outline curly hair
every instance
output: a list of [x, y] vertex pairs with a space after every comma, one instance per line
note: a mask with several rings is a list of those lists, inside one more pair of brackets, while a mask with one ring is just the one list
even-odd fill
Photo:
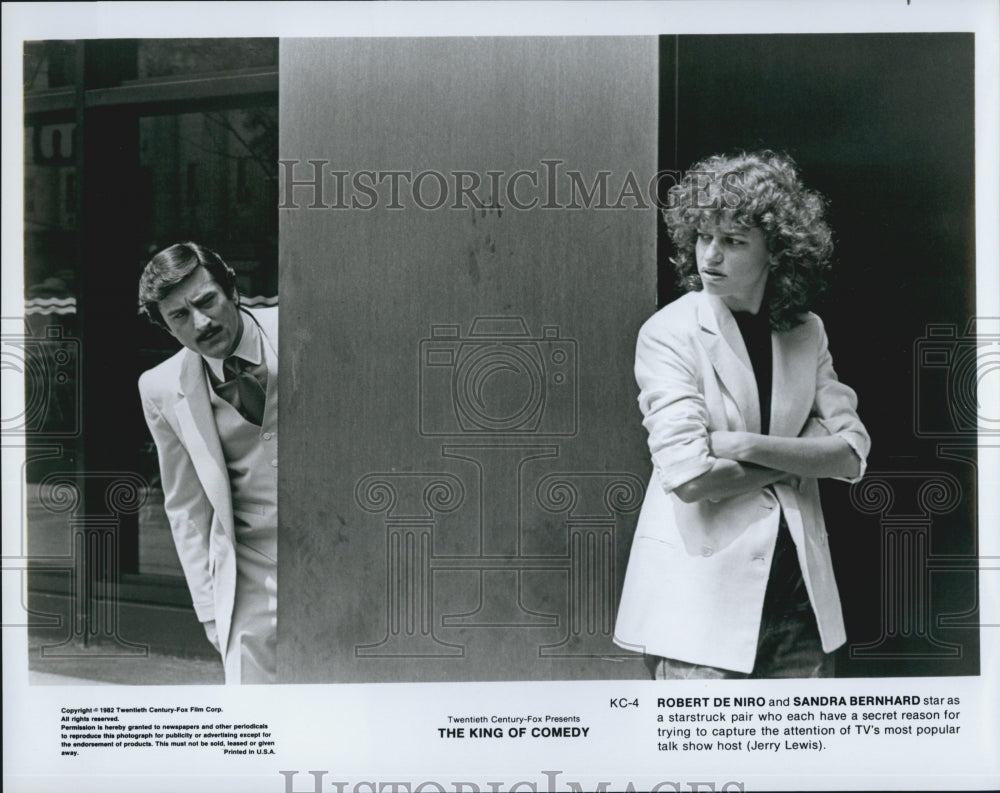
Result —
[[707, 224], [719, 223], [760, 228], [764, 234], [772, 262], [764, 297], [768, 309], [772, 330], [786, 330], [802, 322], [802, 314], [808, 311], [825, 288], [833, 246], [831, 231], [824, 218], [826, 201], [821, 195], [803, 187], [792, 157], [767, 150], [729, 155], [712, 155], [695, 164], [669, 192], [663, 215], [676, 251], [671, 260], [677, 271], [678, 284], [686, 291], [703, 289], [695, 257], [696, 234]]

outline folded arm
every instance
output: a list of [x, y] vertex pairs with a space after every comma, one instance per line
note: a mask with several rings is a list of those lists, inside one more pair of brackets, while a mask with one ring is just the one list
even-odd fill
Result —
[[712, 453], [708, 432], [709, 417], [704, 398], [703, 370], [690, 355], [690, 346], [669, 335], [643, 330], [637, 342], [636, 375], [640, 390], [639, 403], [644, 415], [644, 425], [649, 433], [649, 444], [656, 473], [662, 487], [684, 501], [717, 500], [755, 490], [787, 477], [787, 472], [722, 458]]
[[783, 437], [741, 432], [712, 432], [704, 400], [703, 369], [689, 356], [690, 347], [667, 334], [641, 332], [637, 345], [636, 374], [641, 390], [640, 399], [654, 464], [664, 489], [684, 501], [717, 500], [746, 493], [783, 480], [794, 484], [799, 477], [820, 478], [829, 477], [855, 481], [862, 476], [871, 440], [856, 413], [856, 393], [838, 380], [833, 368], [825, 334], [820, 321], [816, 351], [816, 391], [810, 417], [797, 437]]
[[714, 456], [732, 461], [754, 464], [798, 476], [817, 478], [834, 477], [854, 479], [861, 474], [861, 461], [847, 441], [838, 435], [828, 435], [824, 437], [784, 437], [742, 432], [721, 431], [710, 433], [710, 443]]
[[734, 460], [717, 457], [714, 461], [711, 469], [675, 487], [673, 491], [678, 498], [687, 503], [705, 500], [719, 500], [756, 490], [789, 477], [787, 472], [757, 465], [745, 464]]

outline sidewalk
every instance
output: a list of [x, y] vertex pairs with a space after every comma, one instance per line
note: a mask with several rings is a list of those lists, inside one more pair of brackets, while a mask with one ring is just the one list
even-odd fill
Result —
[[84, 647], [80, 644], [57, 647], [47, 643], [46, 653], [58, 653], [60, 657], [42, 656], [43, 640], [36, 636], [29, 636], [29, 683], [33, 685], [176, 685], [224, 684], [221, 660], [177, 656], [149, 651], [146, 656], [130, 654], [129, 648], [120, 648], [112, 645]]

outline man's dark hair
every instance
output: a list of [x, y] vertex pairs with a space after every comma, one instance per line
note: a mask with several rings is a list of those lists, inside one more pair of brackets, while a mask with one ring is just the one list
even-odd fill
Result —
[[145, 314], [151, 322], [165, 329], [168, 327], [159, 309], [159, 304], [171, 290], [175, 288], [199, 266], [203, 266], [230, 299], [237, 300], [236, 279], [235, 271], [215, 251], [193, 242], [180, 242], [166, 248], [153, 256], [145, 267], [139, 281], [139, 313]]

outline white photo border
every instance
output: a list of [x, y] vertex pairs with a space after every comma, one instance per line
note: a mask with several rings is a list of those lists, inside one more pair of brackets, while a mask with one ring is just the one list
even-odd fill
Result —
[[[941, 789], [988, 789], [1000, 786], [1000, 772], [995, 747], [1000, 744], [1000, 574], [1000, 489], [1000, 448], [983, 446], [980, 459], [979, 550], [984, 574], [980, 576], [981, 675], [950, 679], [837, 680], [810, 682], [808, 696], [923, 694], [959, 697], [965, 710], [962, 740], [944, 744], [905, 738], [852, 750], [827, 749], [769, 758], [693, 753], [668, 756], [642, 748], [655, 733], [655, 698], [662, 694], [651, 682], [603, 681], [545, 683], [309, 685], [235, 689], [212, 687], [28, 687], [26, 630], [7, 626], [3, 636], [5, 790], [179, 791], [444, 790], [585, 790], [597, 787], [670, 790]], [[21, 57], [23, 40], [134, 37], [627, 35], [716, 33], [893, 32], [975, 32], [977, 316], [1000, 317], [1000, 244], [995, 223], [1000, 214], [998, 16], [991, 0], [764, 2], [706, 2], [400, 3], [71, 3], [3, 4], [3, 264], [2, 317], [17, 317], [23, 312], [23, 145]], [[218, 707], [234, 721], [268, 722], [276, 736], [277, 754], [243, 758], [120, 750], [112, 762], [97, 753], [68, 760], [59, 755], [58, 724], [62, 709], [89, 707], [169, 708], [179, 705]], [[448, 717], [473, 711], [489, 714], [528, 713], [575, 714], [601, 734], [601, 750], [586, 742], [507, 741], [447, 742], [438, 734]], [[21, 468], [16, 449], [6, 449], [3, 460], [4, 557], [10, 556], [8, 540], [22, 531]], [[6, 369], [3, 374], [3, 416], [16, 415], [24, 384]], [[20, 575], [10, 576], [5, 562], [4, 611], [22, 600]], [[983, 380], [980, 402], [996, 405], [1000, 400], [996, 378]], [[678, 697], [706, 696], [703, 683], [683, 683], [671, 692]], [[754, 695], [787, 697], [789, 688], [763, 680]], [[613, 701], [648, 701], [644, 708], [612, 710]]]

